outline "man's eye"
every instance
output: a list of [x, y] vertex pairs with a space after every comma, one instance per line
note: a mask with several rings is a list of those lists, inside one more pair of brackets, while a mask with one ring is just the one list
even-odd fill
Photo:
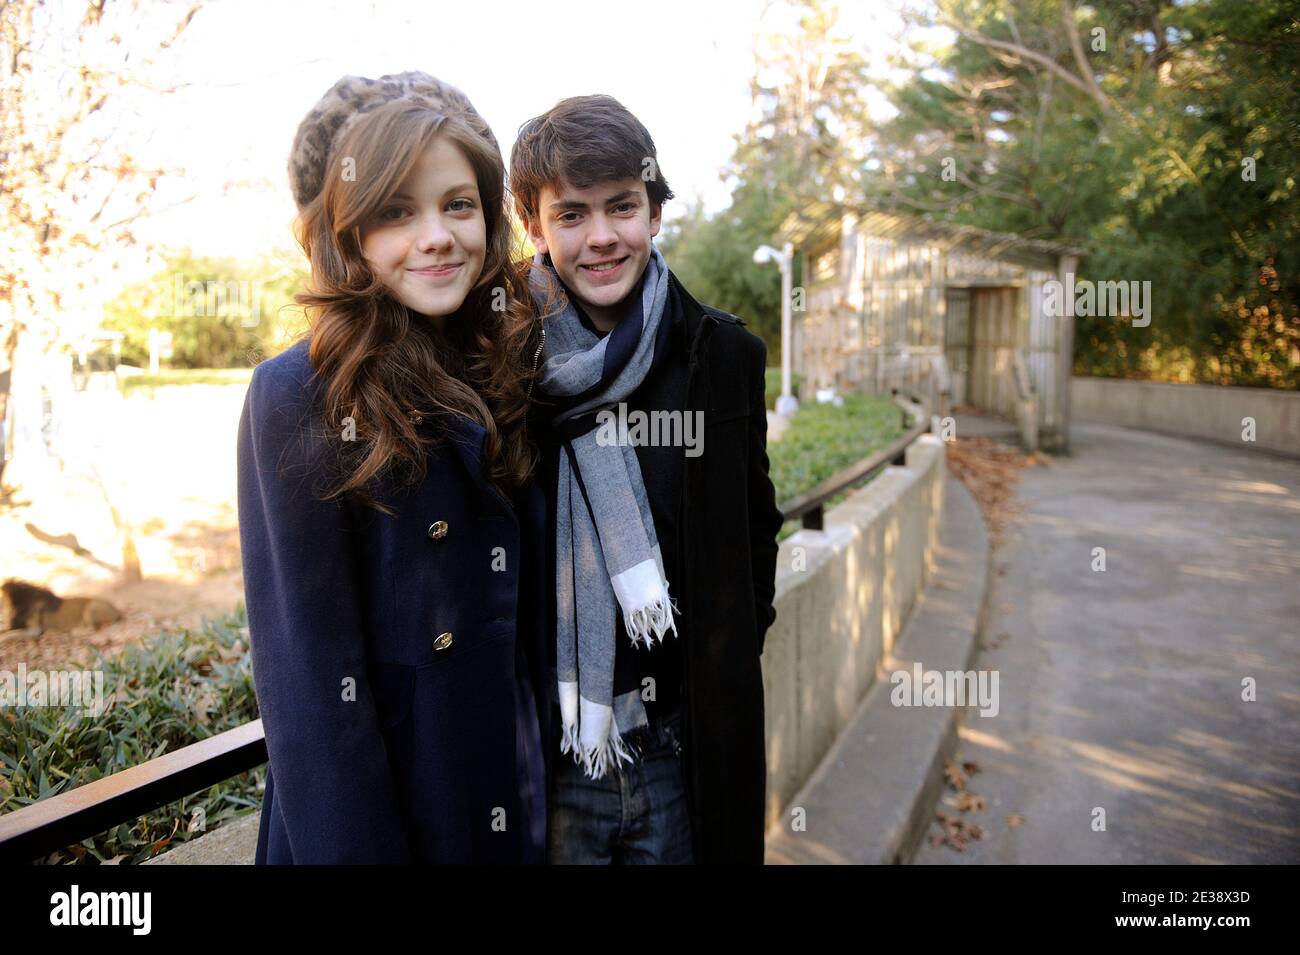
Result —
[[560, 215], [559, 220], [562, 222], [571, 222], [576, 221], [577, 213], [575, 212], [568, 212]]
[[630, 202], [625, 203], [621, 203], [616, 207], [616, 211], [626, 211], [634, 209], [635, 205]]

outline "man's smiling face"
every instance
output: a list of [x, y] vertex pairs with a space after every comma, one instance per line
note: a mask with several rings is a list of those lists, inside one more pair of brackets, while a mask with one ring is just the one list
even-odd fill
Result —
[[557, 187], [543, 186], [538, 197], [536, 221], [528, 221], [529, 238], [540, 253], [549, 254], [559, 277], [579, 300], [599, 329], [608, 330], [623, 317], [627, 296], [638, 287], [651, 253], [651, 241], [660, 231], [662, 207], [650, 203], [644, 181], [635, 176], [619, 180], [609, 180], [581, 190], [562, 181]]

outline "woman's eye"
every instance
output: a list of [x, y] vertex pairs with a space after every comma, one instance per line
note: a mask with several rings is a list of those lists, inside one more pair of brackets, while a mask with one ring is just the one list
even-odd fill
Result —
[[474, 207], [473, 201], [467, 198], [459, 198], [452, 201], [449, 205], [450, 210], [462, 212], [467, 211], [471, 211]]
[[383, 221], [394, 221], [405, 214], [405, 210], [400, 207], [388, 207], [381, 212], [379, 218]]

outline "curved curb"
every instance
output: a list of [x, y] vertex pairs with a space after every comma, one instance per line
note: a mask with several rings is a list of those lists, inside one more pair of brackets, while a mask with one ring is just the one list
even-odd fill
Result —
[[[857, 712], [782, 816], [782, 821], [768, 830], [766, 860], [770, 864], [896, 864], [909, 862], [924, 838], [943, 785], [943, 766], [954, 750], [961, 711], [956, 706], [900, 707], [892, 704], [890, 674], [922, 663], [925, 670], [970, 670], [989, 614], [991, 546], [978, 504], [966, 486], [948, 472], [944, 476], [945, 509], [930, 582], [915, 605], [892, 656], [884, 662]], [[806, 830], [790, 831], [794, 809], [802, 809]]]

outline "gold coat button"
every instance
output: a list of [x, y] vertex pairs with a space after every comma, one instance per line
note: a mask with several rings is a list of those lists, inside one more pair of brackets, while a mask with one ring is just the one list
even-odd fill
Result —
[[453, 634], [450, 632], [444, 632], [437, 637], [433, 643], [433, 647], [435, 651], [443, 650], [451, 646], [453, 641]]
[[428, 535], [431, 540], [440, 540], [446, 537], [449, 529], [449, 525], [446, 521], [440, 520], [433, 523], [428, 529]]

